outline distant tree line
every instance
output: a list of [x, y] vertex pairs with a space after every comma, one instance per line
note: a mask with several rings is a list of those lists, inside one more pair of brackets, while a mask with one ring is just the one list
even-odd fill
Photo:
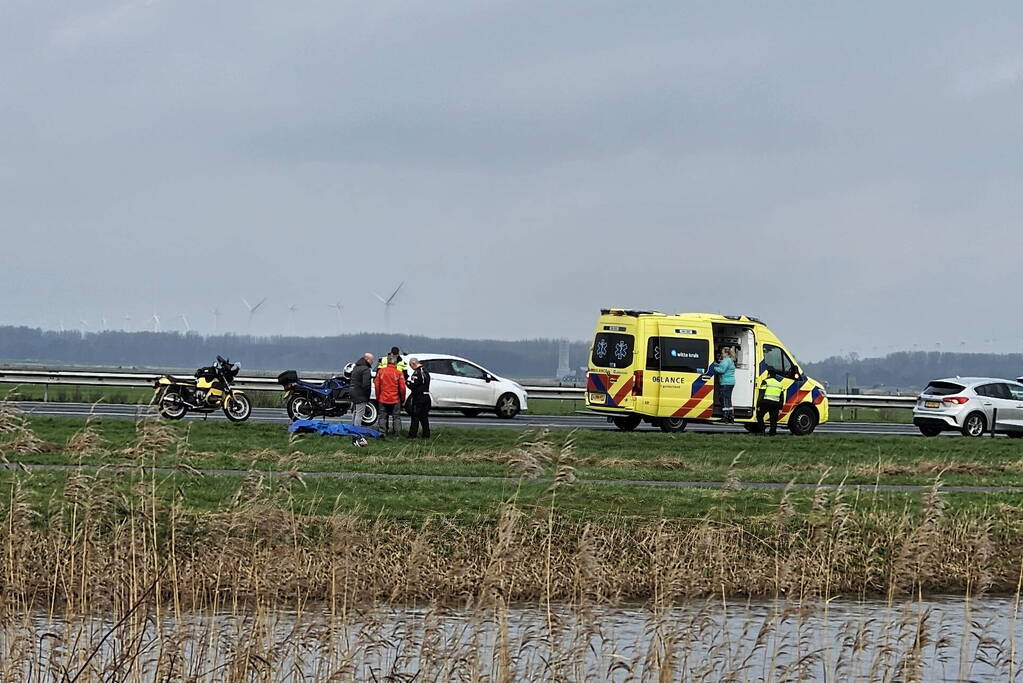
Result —
[[[218, 353], [241, 363], [245, 369], [270, 372], [288, 369], [325, 372], [337, 370], [367, 351], [380, 355], [396, 345], [406, 352], [437, 352], [462, 356], [476, 361], [496, 373], [515, 378], [554, 378], [558, 363], [559, 340], [545, 339], [514, 341], [477, 340], [376, 333], [355, 334], [330, 337], [256, 337], [230, 334], [206, 336], [176, 332], [57, 332], [25, 327], [0, 326], [0, 361], [10, 364], [25, 362], [65, 366], [93, 366], [172, 368], [191, 368], [210, 363]], [[920, 390], [930, 379], [952, 376], [988, 376], [1012, 378], [1023, 375], [1023, 354], [995, 354], [924, 352], [900, 352], [877, 358], [861, 358], [854, 354], [804, 364], [805, 371], [816, 379], [826, 382], [833, 393], [845, 389], [847, 377], [851, 388]], [[571, 342], [570, 347], [570, 366], [574, 371], [587, 364], [589, 342]]]
[[[49, 331], [26, 327], [0, 326], [0, 361], [7, 363], [28, 362], [57, 365], [93, 365], [127, 367], [190, 368], [208, 364], [219, 354], [230, 358], [250, 370], [277, 371], [292, 369], [308, 371], [329, 371], [338, 370], [367, 351], [380, 355], [396, 345], [405, 352], [435, 352], [462, 356], [480, 363], [495, 373], [515, 378], [554, 378], [558, 363], [559, 340], [549, 339], [510, 341], [476, 340], [375, 333], [345, 335], [332, 337], [254, 337], [229, 334], [208, 336], [175, 332], [103, 332]], [[570, 364], [574, 370], [587, 364], [588, 342], [572, 342], [570, 346]]]
[[931, 379], [959, 376], [986, 376], [1012, 379], [1023, 375], [1023, 354], [950, 353], [933, 351], [921, 352], [899, 352], [876, 358], [860, 358], [854, 354], [843, 357], [836, 356], [817, 362], [804, 364], [804, 370], [813, 378], [827, 382], [831, 391], [837, 393], [845, 389], [847, 378], [851, 387], [918, 390], [923, 388]]

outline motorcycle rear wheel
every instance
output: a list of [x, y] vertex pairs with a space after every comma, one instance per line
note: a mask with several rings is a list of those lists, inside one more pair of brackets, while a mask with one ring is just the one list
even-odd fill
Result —
[[166, 419], [173, 420], [178, 420], [183, 418], [186, 414], [188, 410], [187, 406], [184, 404], [180, 395], [177, 391], [167, 391], [161, 398], [158, 407], [159, 414]]

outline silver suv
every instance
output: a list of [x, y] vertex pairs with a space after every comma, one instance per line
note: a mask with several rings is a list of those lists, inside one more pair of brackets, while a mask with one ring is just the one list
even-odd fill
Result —
[[931, 381], [920, 395], [913, 411], [914, 423], [924, 436], [935, 436], [946, 430], [956, 430], [969, 437], [978, 437], [990, 432], [1004, 433], [1013, 438], [1023, 437], [1023, 383], [1011, 380], [992, 378], [961, 378], [957, 377]]

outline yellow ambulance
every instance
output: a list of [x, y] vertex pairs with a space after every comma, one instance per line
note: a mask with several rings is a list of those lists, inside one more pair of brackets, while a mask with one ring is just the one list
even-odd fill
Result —
[[656, 312], [605, 308], [599, 316], [590, 352], [585, 400], [588, 409], [606, 415], [620, 430], [631, 431], [646, 421], [668, 432], [683, 431], [688, 423], [712, 423], [722, 420], [722, 410], [716, 395], [716, 377], [712, 367], [722, 346], [733, 348], [736, 357], [735, 384], [732, 397], [735, 423], [742, 423], [749, 432], [757, 431], [756, 411], [761, 382], [771, 370], [779, 372], [786, 391], [779, 419], [795, 435], [808, 434], [828, 419], [828, 403], [823, 385], [805, 375], [789, 351], [762, 321], [752, 317], [694, 313], [668, 315]]

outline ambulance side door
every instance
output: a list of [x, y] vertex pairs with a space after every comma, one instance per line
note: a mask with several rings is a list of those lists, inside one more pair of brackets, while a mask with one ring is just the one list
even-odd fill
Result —
[[[711, 361], [710, 325], [687, 323], [683, 324], [662, 322], [658, 324], [657, 337], [650, 337], [647, 343], [647, 368], [656, 367], [651, 372], [656, 378], [651, 378], [659, 393], [657, 416], [665, 417], [696, 417], [697, 405], [704, 409], [710, 399], [698, 397], [707, 393], [706, 389], [701, 390], [701, 385], [708, 383], [706, 375]], [[688, 405], [686, 415], [678, 415], [679, 410]]]

